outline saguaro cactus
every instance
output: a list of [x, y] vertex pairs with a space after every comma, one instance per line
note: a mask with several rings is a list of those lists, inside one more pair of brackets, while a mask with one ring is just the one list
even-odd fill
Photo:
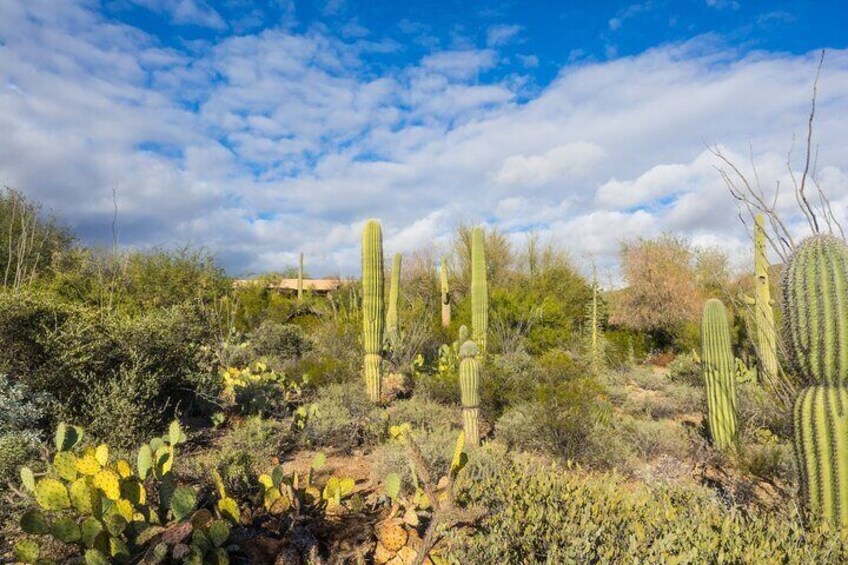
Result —
[[300, 303], [303, 299], [303, 280], [304, 271], [303, 267], [304, 263], [304, 255], [302, 251], [299, 255], [298, 271], [297, 290], [297, 299]]
[[603, 366], [603, 356], [601, 340], [601, 333], [599, 305], [599, 289], [596, 272], [593, 265], [593, 279], [592, 288], [593, 292], [591, 305], [590, 318], [590, 329], [589, 344], [591, 364], [592, 370], [594, 375], [599, 375]]
[[785, 307], [784, 339], [795, 370], [808, 384], [799, 394], [794, 407], [795, 452], [801, 477], [801, 489], [807, 521], [811, 523], [822, 521], [842, 527], [848, 526], [848, 389], [845, 384], [848, 377], [848, 245], [829, 235], [816, 235], [804, 241], [789, 260], [782, 283]]
[[396, 253], [393, 257], [391, 276], [391, 285], [389, 293], [389, 302], [386, 317], [386, 329], [388, 342], [392, 349], [396, 349], [400, 337], [398, 307], [402, 258], [401, 254]]
[[725, 307], [719, 299], [710, 299], [705, 303], [702, 326], [703, 369], [707, 399], [709, 428], [714, 446], [719, 449], [724, 449], [735, 442], [737, 435], [737, 405], [735, 385], [735, 361], [731, 348], [730, 334]]
[[479, 442], [479, 383], [480, 379], [478, 362], [476, 358], [478, 351], [477, 345], [472, 341], [468, 340], [461, 345], [459, 353], [461, 359], [459, 369], [459, 379], [463, 409], [463, 418], [466, 446], [477, 446]]
[[380, 399], [382, 349], [385, 318], [384, 317], [384, 282], [382, 236], [380, 223], [376, 220], [369, 220], [365, 225], [362, 238], [362, 278], [363, 294], [362, 301], [363, 317], [364, 373], [368, 395], [372, 402], [379, 403]]
[[756, 215], [754, 231], [755, 253], [755, 297], [748, 299], [749, 304], [754, 308], [757, 343], [757, 352], [760, 360], [761, 380], [769, 382], [776, 378], [779, 370], [777, 356], [776, 333], [769, 278], [769, 265], [766, 252], [766, 237], [764, 225], [764, 215]]
[[472, 336], [479, 349], [479, 356], [484, 356], [486, 352], [488, 323], [488, 300], [486, 267], [484, 245], [484, 232], [482, 227], [475, 227], [472, 232], [471, 256], [472, 260], [471, 285], [472, 317]]
[[442, 326], [446, 328], [451, 324], [451, 307], [446, 258], [442, 257], [440, 264], [441, 305], [441, 314]]

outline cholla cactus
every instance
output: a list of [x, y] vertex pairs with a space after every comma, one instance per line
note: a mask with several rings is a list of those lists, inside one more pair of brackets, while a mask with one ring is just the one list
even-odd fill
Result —
[[391, 284], [389, 292], [389, 302], [386, 317], [386, 328], [387, 340], [392, 350], [396, 349], [400, 340], [399, 317], [398, 309], [400, 281], [402, 261], [402, 254], [396, 253], [393, 258], [391, 277]]
[[472, 332], [474, 341], [478, 344], [480, 358], [485, 356], [487, 344], [488, 318], [488, 299], [486, 266], [484, 244], [484, 232], [482, 227], [475, 227], [472, 232], [472, 242], [471, 251], [472, 261], [471, 284], [472, 318]]
[[733, 444], [737, 436], [737, 405], [735, 385], [735, 359], [732, 353], [730, 334], [725, 307], [719, 299], [710, 299], [705, 305], [702, 325], [703, 367], [708, 409], [708, 420], [711, 437], [716, 448], [723, 449]]
[[782, 283], [785, 306], [785, 341], [796, 372], [808, 383], [796, 400], [794, 410], [795, 451], [801, 478], [801, 491], [807, 518], [810, 523], [822, 521], [841, 527], [848, 526], [848, 389], [845, 384], [848, 377], [848, 245], [832, 236], [816, 235], [804, 241], [789, 260]]
[[459, 369], [459, 379], [463, 409], [463, 421], [466, 446], [470, 447], [479, 445], [479, 385], [480, 381], [479, 366], [477, 359], [478, 349], [475, 343], [469, 340], [461, 345], [459, 353], [461, 359]]
[[440, 276], [441, 298], [441, 316], [442, 326], [446, 328], [450, 326], [451, 320], [451, 305], [446, 260], [443, 256], [440, 263]]
[[369, 220], [365, 225], [362, 238], [362, 278], [363, 292], [362, 303], [363, 317], [364, 373], [368, 395], [372, 402], [380, 403], [382, 349], [385, 318], [384, 317], [384, 281], [382, 235], [380, 223], [376, 220]]

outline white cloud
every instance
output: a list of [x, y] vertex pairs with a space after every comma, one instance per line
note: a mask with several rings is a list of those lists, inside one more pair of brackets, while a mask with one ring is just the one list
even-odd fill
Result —
[[179, 25], [192, 25], [216, 29], [225, 29], [227, 25], [219, 13], [204, 0], [129, 0], [133, 3], [148, 9], [152, 11], [168, 15], [172, 24]]
[[[122, 242], [132, 245], [191, 243], [210, 247], [234, 272], [275, 270], [286, 266], [300, 249], [306, 251], [311, 273], [356, 274], [360, 226], [367, 217], [382, 217], [388, 248], [405, 251], [443, 239], [458, 220], [487, 221], [506, 230], [533, 229], [568, 246], [577, 258], [590, 253], [604, 266], [614, 265], [620, 239], [674, 230], [701, 242], [717, 243], [742, 258], [748, 243], [733, 202], [715, 171], [705, 144], [719, 142], [736, 161], [747, 165], [750, 142], [763, 186], [788, 181], [784, 160], [794, 133], [802, 138], [817, 54], [795, 55], [756, 52], [744, 56], [711, 37], [655, 48], [637, 56], [563, 67], [556, 79], [529, 100], [519, 102], [512, 82], [481, 79], [504, 62], [495, 48], [430, 52], [413, 64], [376, 71], [369, 64], [379, 41], [342, 40], [321, 28], [298, 33], [286, 28], [265, 29], [178, 51], [161, 47], [153, 37], [93, 13], [89, 3], [36, 1], [0, 4], [0, 131], [0, 180], [46, 203], [90, 241], [108, 241], [112, 210], [111, 188], [118, 186]], [[848, 51], [829, 51], [821, 81], [817, 128], [821, 185], [828, 189], [840, 218], [848, 211], [848, 155], [844, 155]], [[790, 194], [779, 205], [799, 231], [803, 227]]]
[[522, 26], [518, 25], [499, 24], [491, 26], [487, 29], [486, 38], [487, 46], [492, 47], [502, 46], [508, 43], [518, 34], [523, 30]]

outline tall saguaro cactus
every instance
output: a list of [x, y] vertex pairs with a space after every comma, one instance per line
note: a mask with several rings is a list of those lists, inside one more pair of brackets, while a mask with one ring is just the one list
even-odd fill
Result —
[[400, 336], [398, 307], [402, 257], [401, 253], [396, 253], [393, 257], [391, 276], [391, 285], [389, 293], [389, 302], [386, 317], [386, 327], [388, 342], [393, 350], [397, 347]]
[[761, 365], [761, 380], [772, 382], [777, 376], [779, 370], [777, 356], [776, 330], [775, 325], [769, 278], [769, 265], [766, 252], [766, 237], [764, 225], [764, 215], [756, 215], [754, 231], [755, 255], [755, 297], [749, 301], [755, 311], [755, 323], [757, 339], [757, 350]]
[[297, 292], [297, 298], [298, 302], [302, 302], [303, 298], [304, 266], [304, 255], [301, 251], [299, 255], [298, 269]]
[[362, 303], [363, 317], [364, 373], [368, 395], [372, 402], [376, 403], [380, 402], [382, 348], [385, 318], [384, 317], [384, 285], [382, 231], [378, 220], [369, 220], [364, 227], [362, 238], [362, 280], [363, 292]]
[[478, 353], [478, 346], [472, 341], [468, 340], [460, 346], [459, 354], [461, 359], [459, 367], [459, 380], [461, 392], [461, 400], [463, 407], [463, 423], [466, 443], [467, 447], [476, 447], [479, 443], [479, 390], [480, 376], [479, 365], [476, 357]]
[[710, 299], [705, 303], [702, 325], [703, 368], [707, 400], [709, 429], [714, 446], [719, 449], [723, 449], [733, 444], [737, 436], [737, 405], [735, 385], [735, 360], [732, 353], [730, 334], [725, 306], [719, 299]]
[[488, 299], [486, 266], [484, 244], [484, 232], [482, 227], [475, 227], [472, 232], [471, 258], [472, 260], [471, 281], [472, 323], [472, 336], [479, 349], [479, 356], [485, 356], [487, 344], [488, 318]]
[[801, 478], [801, 492], [808, 522], [824, 522], [843, 527], [848, 526], [848, 388], [845, 383], [848, 378], [848, 247], [843, 241], [828, 235], [816, 235], [805, 240], [789, 259], [782, 282], [785, 307], [784, 339], [795, 371], [808, 383], [796, 400], [794, 408], [795, 451]]
[[450, 326], [451, 320], [451, 305], [447, 271], [446, 258], [442, 256], [440, 263], [440, 275], [441, 297], [441, 316], [442, 326], [446, 328]]

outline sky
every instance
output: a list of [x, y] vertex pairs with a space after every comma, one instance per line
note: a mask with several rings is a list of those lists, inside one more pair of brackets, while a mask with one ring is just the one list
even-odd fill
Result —
[[750, 241], [708, 147], [718, 146], [768, 192], [781, 183], [778, 208], [800, 235], [805, 228], [792, 195], [790, 170], [800, 172], [813, 83], [821, 49], [827, 49], [819, 83], [815, 132], [817, 178], [841, 219], [848, 218], [848, 43], [848, 3], [838, 1], [670, 0], [634, 2], [301, 0], [0, 0], [0, 182], [42, 202], [77, 232], [85, 244], [110, 244], [115, 202], [120, 244], [134, 248], [193, 246], [207, 248], [235, 276], [289, 268], [303, 250], [310, 275], [358, 276], [360, 229], [369, 217], [382, 220], [386, 254], [446, 245], [460, 221], [502, 229], [520, 247], [531, 232], [567, 248], [583, 269], [593, 261], [614, 281], [621, 242], [674, 231], [697, 246], [723, 248], [740, 268], [749, 263]]

